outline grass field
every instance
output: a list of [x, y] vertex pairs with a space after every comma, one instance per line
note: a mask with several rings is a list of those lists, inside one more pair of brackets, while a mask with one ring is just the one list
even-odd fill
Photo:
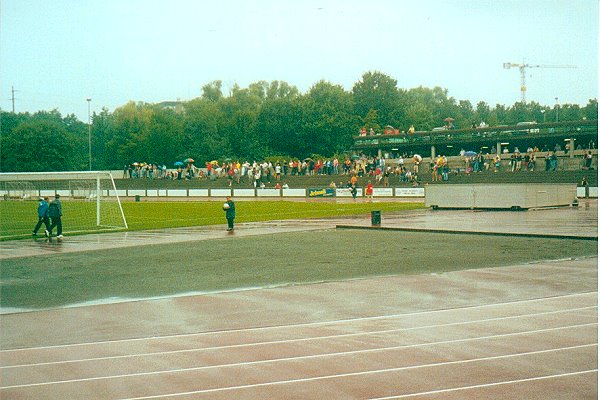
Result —
[[[371, 210], [392, 211], [400, 211], [425, 207], [420, 203], [387, 202], [371, 203], [301, 202], [295, 201], [236, 201], [236, 222], [249, 222], [303, 218], [318, 218], [360, 214], [368, 214]], [[123, 202], [123, 209], [130, 230], [140, 230], [222, 224], [226, 223], [220, 202], [196, 201], [198, 202]], [[19, 239], [29, 238], [37, 219], [37, 201], [0, 201], [0, 238]], [[65, 235], [88, 233], [98, 231], [95, 227], [95, 203], [91, 202], [64, 200], [63, 205], [63, 227]]]
[[193, 292], [208, 292], [276, 285], [293, 284], [403, 274], [425, 274], [475, 268], [494, 267], [542, 260], [597, 255], [597, 241], [590, 240], [493, 237], [482, 235], [459, 235], [419, 232], [400, 232], [336, 230], [326, 230], [245, 237], [229, 237], [220, 239], [91, 251], [9, 259], [2, 260], [2, 290], [1, 307], [6, 308], [45, 308], [112, 298], [140, 298], [172, 295]]

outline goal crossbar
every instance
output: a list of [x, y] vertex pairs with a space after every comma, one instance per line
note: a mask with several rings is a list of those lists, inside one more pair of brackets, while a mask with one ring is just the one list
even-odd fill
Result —
[[[86, 200], [88, 209], [91, 202], [95, 202], [95, 227], [106, 227], [122, 229], [127, 229], [128, 227], [112, 174], [105, 171], [74, 171], [72, 172], [34, 172], [0, 173], [0, 191], [6, 200], [19, 197], [20, 191], [13, 189], [15, 182], [22, 184], [27, 183], [35, 186], [34, 195], [30, 196], [31, 200], [55, 194], [61, 194], [62, 198], [73, 200], [78, 198]], [[118, 205], [118, 211], [110, 211], [119, 215], [113, 218], [108, 223], [105, 217], [106, 211], [102, 209], [108, 207], [115, 210]], [[12, 217], [7, 210], [15, 210], [15, 207], [5, 206], [2, 219], [8, 219]], [[86, 218], [91, 216], [91, 209]], [[110, 200], [110, 207], [106, 200]], [[0, 236], [6, 236], [3, 232]]]

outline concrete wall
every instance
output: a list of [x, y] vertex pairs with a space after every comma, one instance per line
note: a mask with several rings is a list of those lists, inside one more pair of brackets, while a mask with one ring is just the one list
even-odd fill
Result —
[[441, 208], [493, 209], [497, 208], [506, 209], [523, 209], [571, 205], [577, 197], [577, 187], [573, 184], [479, 184], [475, 185], [430, 185], [425, 188], [425, 203], [426, 207]]

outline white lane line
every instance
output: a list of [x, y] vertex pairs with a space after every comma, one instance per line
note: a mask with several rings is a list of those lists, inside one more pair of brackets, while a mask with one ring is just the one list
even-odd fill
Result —
[[92, 346], [100, 344], [125, 343], [152, 340], [159, 340], [172, 338], [205, 336], [232, 333], [262, 331], [276, 329], [281, 329], [316, 326], [341, 324], [355, 322], [398, 318], [405, 317], [423, 315], [469, 310], [527, 303], [547, 301], [565, 298], [576, 297], [583, 297], [597, 295], [597, 291], [593, 292], [587, 292], [531, 299], [462, 307], [404, 313], [335, 320], [271, 326], [212, 331], [182, 334], [177, 334], [134, 338], [87, 342], [57, 345], [31, 347], [15, 349], [0, 350], [0, 354], [4, 353], [46, 349], [64, 348], [86, 346]]
[[287, 339], [268, 341], [226, 345], [187, 349], [141, 353], [112, 356], [94, 357], [88, 358], [23, 364], [4, 366], [0, 366], [0, 370], [5, 369], [9, 369], [50, 365], [57, 365], [104, 360], [113, 360], [131, 358], [138, 358], [152, 356], [170, 355], [195, 352], [240, 348], [257, 346], [295, 343], [319, 340], [335, 339], [382, 334], [413, 331], [423, 329], [439, 328], [465, 325], [514, 319], [525, 318], [554, 314], [569, 313], [591, 309], [597, 309], [597, 305], [577, 308], [544, 312], [492, 318], [457, 322], [442, 324], [427, 325], [414, 327], [366, 331], [354, 333], [330, 335], [316, 336], [305, 338]]
[[[514, 333], [485, 336], [475, 338], [461, 339], [405, 345], [392, 346], [370, 349], [318, 354], [305, 356], [298, 356], [264, 360], [225, 364], [154, 371], [150, 372], [143, 372], [127, 374], [111, 375], [96, 377], [74, 379], [7, 386], [0, 387], [0, 389], [6, 389], [52, 385], [70, 383], [115, 379], [168, 374], [224, 368], [251, 366], [279, 362], [292, 361], [361, 354], [393, 350], [399, 350], [439, 345], [443, 345], [501, 338], [528, 334], [532, 334], [588, 326], [597, 325], [597, 322], [592, 324], [583, 324], [579, 326], [570, 326], [558, 328], [553, 328]], [[539, 352], [547, 352], [564, 349], [570, 349], [591, 346], [597, 346], [597, 342], [593, 344], [580, 345], [562, 348], [544, 350]], [[529, 354], [527, 353], [517, 353], [520, 354]], [[530, 352], [533, 354], [537, 352]]]
[[514, 380], [497, 382], [492, 383], [444, 389], [430, 391], [424, 392], [401, 395], [382, 397], [368, 399], [371, 400], [383, 400], [398, 399], [431, 395], [434, 394], [446, 393], [465, 390], [484, 388], [503, 385], [507, 385], [543, 380], [560, 378], [593, 373], [597, 373], [599, 369], [591, 369], [593, 370], [588, 370], [566, 373], [552, 375], [548, 375]]
[[205, 389], [193, 391], [136, 397], [132, 398], [124, 398], [119, 400], [136, 400], [175, 397], [190, 395], [228, 391], [253, 388], [288, 384], [332, 379], [374, 374], [418, 369], [443, 366], [463, 364], [484, 361], [497, 360], [530, 355], [561, 351], [573, 350], [573, 349], [597, 346], [595, 342], [594, 344], [568, 347], [556, 349], [530, 352], [488, 357], [428, 364], [413, 366], [373, 370], [357, 372], [295, 379], [269, 382], [210, 389]]

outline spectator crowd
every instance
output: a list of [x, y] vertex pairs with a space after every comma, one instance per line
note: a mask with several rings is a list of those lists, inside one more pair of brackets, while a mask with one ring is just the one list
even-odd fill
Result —
[[[190, 158], [190, 162], [178, 162], [176, 168], [167, 168], [166, 164], [140, 163], [135, 162], [124, 167], [123, 178], [133, 178], [180, 180], [203, 179], [211, 180], [226, 179], [229, 186], [243, 183], [255, 188], [262, 187], [272, 183], [280, 185], [285, 176], [313, 176], [317, 175], [340, 176], [347, 176], [350, 183], [350, 177], [366, 177], [379, 186], [388, 187], [391, 180], [400, 183], [408, 183], [418, 187], [424, 157], [418, 154], [409, 155], [403, 154], [393, 159], [360, 155], [354, 155], [341, 160], [336, 157], [315, 160], [311, 158], [286, 160], [241, 162], [228, 159], [220, 162], [216, 160], [205, 163], [204, 168], [198, 168]], [[508, 155], [508, 149], [504, 149], [504, 158], [497, 154], [468, 152], [461, 150], [459, 154], [459, 163], [454, 156], [451, 167], [448, 157], [440, 154], [429, 161], [432, 182], [448, 181], [452, 175], [477, 173], [487, 171], [502, 172], [536, 171], [539, 167], [536, 160], [540, 151], [537, 147], [529, 147], [523, 154], [517, 147]], [[557, 153], [561, 149], [555, 149], [544, 154], [545, 171], [556, 171], [558, 167]], [[591, 150], [583, 152], [580, 169], [587, 170], [593, 169], [593, 154]]]

